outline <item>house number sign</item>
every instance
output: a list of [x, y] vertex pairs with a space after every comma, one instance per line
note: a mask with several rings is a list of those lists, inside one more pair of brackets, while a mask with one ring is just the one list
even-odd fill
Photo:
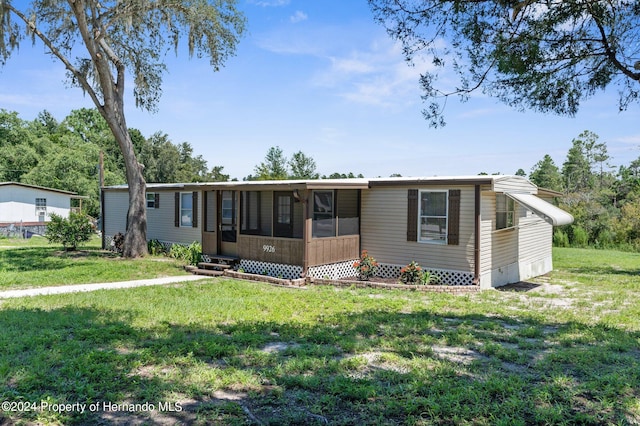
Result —
[[275, 253], [276, 251], [276, 247], [272, 245], [263, 245], [263, 251], [267, 253]]

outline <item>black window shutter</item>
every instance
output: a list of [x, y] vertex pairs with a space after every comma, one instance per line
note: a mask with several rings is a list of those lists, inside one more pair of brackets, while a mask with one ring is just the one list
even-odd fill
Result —
[[155, 193], [154, 196], [154, 207], [155, 209], [159, 208], [160, 200], [160, 195], [159, 193]]
[[418, 233], [418, 189], [408, 189], [407, 216], [407, 241], [417, 241]]
[[461, 191], [458, 189], [449, 190], [448, 222], [448, 226], [447, 245], [459, 245], [459, 236], [460, 214], [460, 205]]
[[174, 226], [179, 228], [180, 224], [180, 194], [179, 192], [175, 192], [174, 197], [175, 202], [174, 211]]
[[194, 191], [192, 194], [192, 203], [193, 201], [192, 210], [192, 216], [193, 214], [192, 221], [192, 227], [197, 229], [198, 225], [198, 192]]

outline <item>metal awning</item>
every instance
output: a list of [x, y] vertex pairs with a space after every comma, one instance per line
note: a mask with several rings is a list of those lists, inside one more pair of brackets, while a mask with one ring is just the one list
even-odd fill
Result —
[[565, 211], [543, 200], [532, 194], [518, 193], [507, 193], [505, 194], [530, 210], [550, 224], [556, 226], [571, 224], [574, 220], [573, 216]]

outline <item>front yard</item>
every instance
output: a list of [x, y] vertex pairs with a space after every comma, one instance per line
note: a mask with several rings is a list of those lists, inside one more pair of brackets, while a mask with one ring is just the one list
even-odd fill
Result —
[[90, 243], [76, 251], [65, 252], [60, 245], [50, 244], [43, 237], [34, 237], [28, 240], [20, 239], [0, 239], [0, 291], [17, 289], [58, 285], [81, 284], [122, 281], [153, 278], [186, 274], [181, 265], [171, 259], [159, 257], [150, 257], [133, 261], [123, 259], [111, 252], [100, 250], [100, 241], [96, 236]]
[[640, 284], [640, 255], [628, 253], [564, 249], [555, 251], [556, 269], [551, 275], [511, 289], [459, 295], [333, 287], [281, 288], [259, 283], [222, 279], [197, 283], [0, 301], [0, 399], [3, 403], [2, 419], [47, 424], [262, 424], [392, 424], [636, 424], [640, 422], [640, 305], [637, 301]]

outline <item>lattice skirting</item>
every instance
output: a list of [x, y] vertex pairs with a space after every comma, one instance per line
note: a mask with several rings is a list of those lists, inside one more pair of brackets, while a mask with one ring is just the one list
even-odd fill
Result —
[[[437, 284], [453, 286], [462, 286], [473, 285], [473, 273], [469, 272], [447, 270], [423, 267], [423, 270], [427, 271], [437, 277]], [[378, 276], [385, 278], [396, 278], [400, 276], [400, 269], [407, 265], [380, 264], [378, 267]]]
[[115, 249], [112, 245], [113, 240], [113, 236], [111, 235], [105, 235], [104, 238], [104, 245], [103, 249], [108, 250], [115, 250]]
[[248, 273], [264, 275], [280, 278], [291, 279], [297, 279], [301, 277], [303, 270], [301, 266], [281, 264], [249, 260], [241, 259], [240, 262], [240, 268]]
[[339, 279], [356, 276], [357, 272], [353, 265], [357, 259], [353, 259], [353, 260], [329, 264], [309, 267], [308, 274], [309, 277], [318, 278]]

